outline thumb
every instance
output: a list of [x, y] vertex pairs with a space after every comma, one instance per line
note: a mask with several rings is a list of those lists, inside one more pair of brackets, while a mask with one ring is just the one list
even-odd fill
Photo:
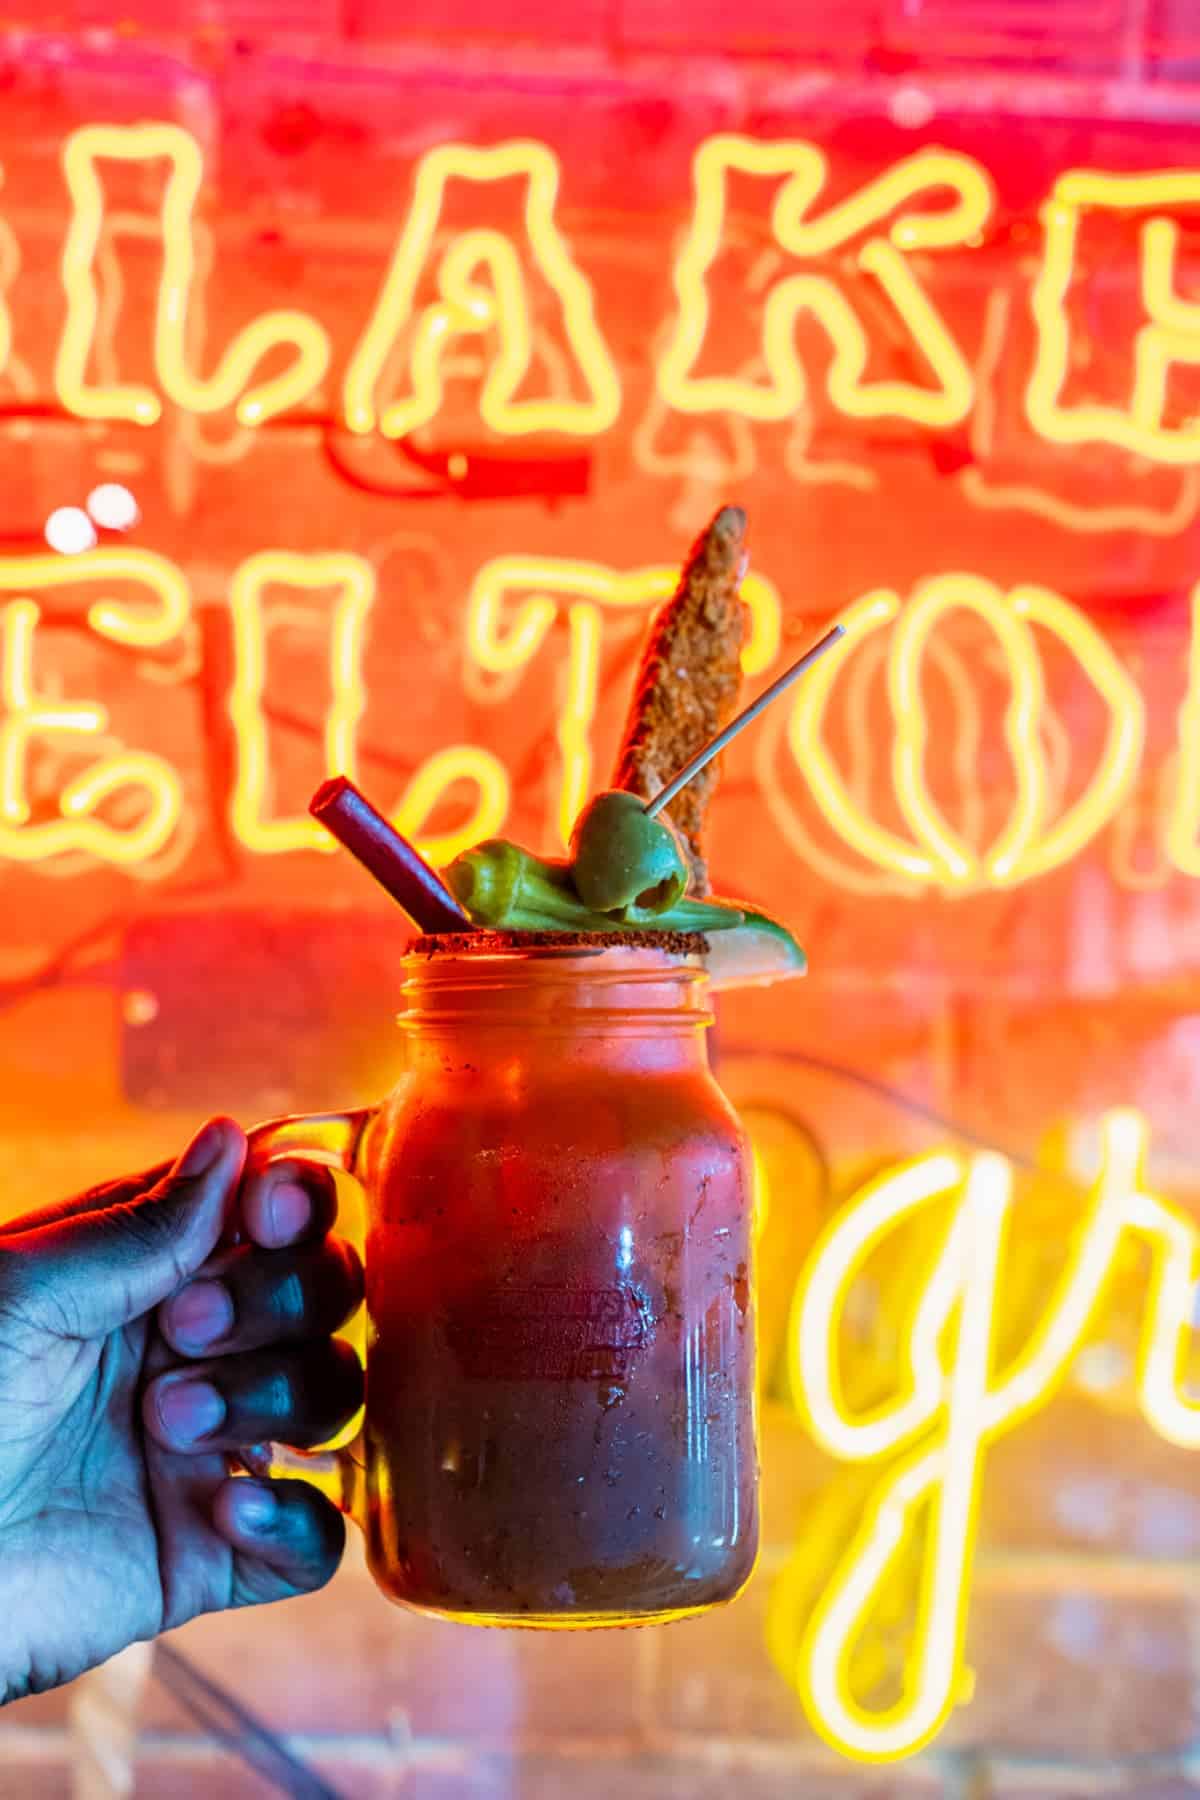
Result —
[[3, 1239], [4, 1262], [18, 1283], [29, 1311], [50, 1331], [65, 1337], [92, 1338], [117, 1330], [149, 1312], [201, 1267], [218, 1243], [248, 1152], [245, 1134], [232, 1119], [214, 1117], [201, 1128], [164, 1177], [139, 1196]]

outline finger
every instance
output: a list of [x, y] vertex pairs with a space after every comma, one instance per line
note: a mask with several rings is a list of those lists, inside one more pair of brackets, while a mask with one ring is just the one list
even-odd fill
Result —
[[339, 1340], [328, 1340], [299, 1349], [262, 1351], [197, 1363], [162, 1374], [149, 1384], [143, 1398], [144, 1427], [162, 1448], [177, 1453], [230, 1449], [275, 1439], [304, 1449], [329, 1441], [349, 1422], [362, 1404], [363, 1372], [353, 1349]]
[[220, 1239], [228, 1203], [240, 1180], [247, 1150], [245, 1135], [232, 1119], [215, 1118], [207, 1121], [161, 1181], [134, 1198], [0, 1239], [0, 1271], [5, 1289], [24, 1295], [28, 1316], [54, 1336], [88, 1338], [108, 1334], [153, 1309], [199, 1270]]
[[239, 1195], [239, 1209], [245, 1233], [262, 1248], [279, 1248], [326, 1235], [333, 1223], [338, 1206], [332, 1171], [322, 1165], [291, 1157], [267, 1164], [251, 1163], [244, 1176]]
[[317, 1243], [290, 1250], [263, 1251], [247, 1245], [215, 1259], [159, 1309], [159, 1325], [165, 1340], [177, 1354], [189, 1357], [210, 1353], [242, 1352], [273, 1344], [298, 1343], [330, 1336], [350, 1319], [363, 1297], [362, 1263], [353, 1248], [340, 1238], [326, 1238]]
[[216, 1530], [236, 1551], [234, 1605], [250, 1605], [264, 1603], [321, 1588], [337, 1570], [345, 1545], [345, 1523], [340, 1513], [322, 1494], [302, 1480], [261, 1481], [238, 1478], [227, 1480], [214, 1496], [213, 1519]]
[[0, 1227], [0, 1238], [104, 1209], [133, 1200], [146, 1192], [170, 1172], [173, 1161], [167, 1159], [141, 1172], [105, 1182], [74, 1196], [7, 1220]]

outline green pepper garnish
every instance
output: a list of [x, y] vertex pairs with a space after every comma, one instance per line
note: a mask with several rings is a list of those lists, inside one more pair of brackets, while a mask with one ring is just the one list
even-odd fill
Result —
[[574, 929], [581, 907], [572, 885], [568, 864], [542, 861], [508, 840], [493, 839], [483, 842], [457, 857], [443, 872], [445, 880], [474, 922], [500, 928], [523, 929]]
[[732, 929], [743, 923], [743, 911], [717, 902], [679, 899], [661, 912], [632, 903], [613, 913], [589, 909], [574, 889], [570, 864], [544, 861], [506, 840], [489, 840], [458, 856], [443, 873], [448, 884], [475, 924], [491, 929], [590, 932], [611, 932], [614, 928], [706, 932]]
[[649, 818], [645, 811], [645, 803], [632, 793], [616, 790], [597, 794], [578, 817], [570, 840], [571, 876], [577, 893], [586, 906], [623, 922], [632, 908], [640, 914], [662, 915], [683, 899], [688, 879], [688, 866], [679, 834], [665, 817]]

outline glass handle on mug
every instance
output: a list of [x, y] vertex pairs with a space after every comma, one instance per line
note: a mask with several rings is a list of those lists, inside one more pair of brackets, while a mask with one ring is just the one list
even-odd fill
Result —
[[[364, 1182], [369, 1140], [380, 1108], [371, 1106], [341, 1112], [289, 1116], [265, 1122], [248, 1132], [249, 1161], [264, 1165], [293, 1155], [347, 1173], [359, 1182]], [[322, 1491], [339, 1509], [362, 1524], [364, 1517], [365, 1485], [365, 1459], [361, 1428], [352, 1442], [322, 1450], [304, 1451], [273, 1442], [242, 1447], [237, 1456], [246, 1472], [259, 1477], [301, 1477]]]

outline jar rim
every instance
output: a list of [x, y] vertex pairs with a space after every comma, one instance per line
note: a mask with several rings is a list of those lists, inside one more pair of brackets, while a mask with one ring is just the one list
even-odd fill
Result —
[[519, 934], [478, 934], [479, 943], [466, 938], [443, 941], [436, 953], [411, 949], [403, 961], [405, 1009], [398, 1020], [403, 1029], [421, 1028], [471, 1015], [477, 1022], [485, 1015], [511, 1026], [555, 1017], [594, 1029], [613, 1028], [636, 1013], [647, 1027], [656, 1020], [665, 1029], [673, 1020], [692, 1027], [713, 1022], [706, 1004], [708, 973], [700, 951], [629, 941], [632, 934], [623, 934], [618, 941], [600, 943], [571, 934], [571, 942], [555, 942], [569, 934], [528, 934], [535, 942], [513, 941]]
[[610, 932], [583, 932], [540, 930], [480, 930], [468, 933], [425, 934], [410, 942], [405, 955], [406, 965], [416, 961], [433, 966], [452, 960], [475, 962], [486, 959], [507, 960], [593, 957], [615, 951], [655, 955], [657, 959], [675, 965], [703, 955], [709, 950], [709, 939], [701, 932], [614, 929]]

